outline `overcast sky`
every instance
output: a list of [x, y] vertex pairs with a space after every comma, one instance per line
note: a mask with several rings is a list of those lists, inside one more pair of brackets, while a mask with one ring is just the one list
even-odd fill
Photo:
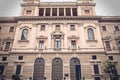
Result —
[[[96, 4], [96, 11], [97, 15], [104, 16], [120, 16], [120, 0], [94, 0], [94, 1]], [[21, 7], [20, 8], [20, 3], [22, 3], [22, 0], [0, 0], [0, 16], [7, 16], [5, 17], [10, 16], [19, 16]], [[62, 1], [66, 1], [68, 2], [73, 1], [77, 1], [75, 0], [53, 0], [57, 2]], [[46, 2], [54, 1], [52, 0], [41, 0], [41, 2], [43, 2], [48, 1]]]

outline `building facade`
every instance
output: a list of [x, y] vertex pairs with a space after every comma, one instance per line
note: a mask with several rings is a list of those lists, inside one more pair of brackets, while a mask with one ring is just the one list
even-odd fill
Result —
[[12, 17], [0, 17], [0, 74], [1, 76], [5, 75], [6, 80], [12, 80], [13, 75], [18, 74], [21, 79], [26, 80], [32, 79], [35, 80], [109, 80], [109, 75], [104, 72], [104, 67], [105, 67], [103, 63], [109, 59], [111, 60], [114, 65], [112, 68], [113, 72], [110, 76], [114, 76], [114, 80], [119, 80], [118, 78], [120, 74], [120, 16], [97, 16], [95, 10], [95, 3], [91, 0], [78, 0], [75, 2], [41, 2], [38, 0], [23, 0], [23, 2], [21, 5], [21, 12], [20, 16]]

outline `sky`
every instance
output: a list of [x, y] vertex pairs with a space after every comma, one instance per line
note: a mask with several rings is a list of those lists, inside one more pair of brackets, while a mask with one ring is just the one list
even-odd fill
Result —
[[[94, 0], [94, 1], [96, 4], [96, 14], [100, 16], [120, 16], [120, 0]], [[21, 6], [20, 5], [22, 2], [22, 0], [0, 0], [0, 15], [1, 17], [5, 16], [3, 17], [15, 16], [19, 16], [20, 14]], [[73, 2], [77, 0], [54, 0], [54, 2], [62, 2], [60, 1], [68, 2], [73, 1]], [[41, 2], [51, 2], [52, 1], [53, 3], [53, 0], [41, 0]]]

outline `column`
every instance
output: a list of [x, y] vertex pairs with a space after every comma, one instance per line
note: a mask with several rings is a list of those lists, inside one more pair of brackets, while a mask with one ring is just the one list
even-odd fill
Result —
[[44, 8], [44, 12], [43, 16], [45, 16], [46, 10], [46, 8]]
[[73, 16], [72, 9], [73, 8], [70, 8], [71, 12], [71, 16]]

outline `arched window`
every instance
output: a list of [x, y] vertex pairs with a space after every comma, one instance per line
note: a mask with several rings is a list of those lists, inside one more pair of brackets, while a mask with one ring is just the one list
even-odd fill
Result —
[[70, 76], [71, 80], [81, 80], [81, 68], [79, 59], [75, 58], [72, 58], [70, 62]]
[[28, 33], [28, 29], [24, 29], [22, 32], [21, 40], [27, 40]]
[[44, 59], [40, 58], [38, 58], [35, 60], [34, 67], [34, 73], [33, 78], [36, 80], [44, 80], [44, 73], [45, 63]]
[[63, 64], [61, 59], [59, 58], [55, 58], [52, 62], [52, 80], [62, 80], [63, 78]]
[[90, 40], [94, 40], [94, 32], [92, 28], [89, 28], [87, 32], [88, 32], [88, 39]]

